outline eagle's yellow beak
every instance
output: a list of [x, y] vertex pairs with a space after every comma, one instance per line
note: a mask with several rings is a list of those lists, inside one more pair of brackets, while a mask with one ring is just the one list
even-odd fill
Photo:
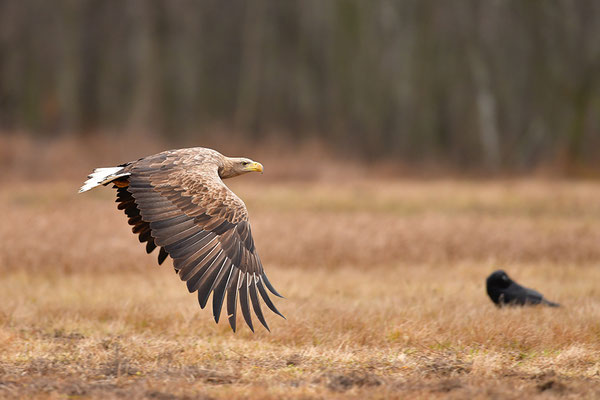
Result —
[[254, 162], [246, 166], [245, 170], [247, 171], [258, 172], [263, 172], [263, 165], [257, 162]]

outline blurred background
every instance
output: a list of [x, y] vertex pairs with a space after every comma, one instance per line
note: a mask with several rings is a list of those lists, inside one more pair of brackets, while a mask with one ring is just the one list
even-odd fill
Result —
[[414, 171], [427, 168], [442, 173], [452, 172], [493, 174], [545, 172], [555, 175], [596, 175], [600, 169], [600, 21], [600, 2], [561, 0], [538, 1], [344, 0], [163, 1], [155, 0], [1, 0], [0, 5], [0, 168], [34, 177], [51, 173], [45, 165], [67, 160], [89, 168], [94, 163], [120, 162], [171, 146], [213, 146], [223, 151], [292, 156], [317, 151], [333, 160], [350, 156], [374, 165], [383, 164]]
[[[365, 398], [600, 398], [600, 0], [0, 0], [0, 398], [254, 399]], [[233, 336], [223, 314], [218, 326], [173, 272], [169, 259], [159, 269], [155, 253], [147, 255], [108, 187], [76, 194], [92, 168], [113, 166], [170, 148], [208, 146], [231, 156], [245, 156], [264, 163], [265, 171], [225, 182], [247, 204], [255, 243], [270, 281], [286, 298], [273, 301], [288, 320], [266, 314], [272, 332], [242, 328]], [[563, 305], [560, 309], [496, 309], [485, 292], [485, 278], [500, 267], [522, 284]]]

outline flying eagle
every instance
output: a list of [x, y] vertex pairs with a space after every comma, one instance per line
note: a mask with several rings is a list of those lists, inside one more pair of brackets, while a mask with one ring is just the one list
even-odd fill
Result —
[[113, 184], [117, 192], [118, 209], [124, 210], [134, 233], [138, 234], [141, 243], [146, 242], [147, 254], [159, 246], [158, 263], [162, 264], [169, 255], [173, 259], [174, 270], [186, 284], [190, 293], [197, 291], [200, 307], [204, 308], [212, 292], [213, 318], [218, 323], [226, 293], [229, 325], [235, 333], [238, 297], [243, 317], [250, 329], [254, 332], [249, 304], [264, 327], [269, 330], [261, 309], [258, 292], [269, 309], [284, 318], [271, 301], [265, 287], [276, 296], [282, 297], [273, 287], [266, 276], [252, 238], [246, 206], [243, 201], [224, 184], [222, 180], [253, 171], [263, 172], [263, 165], [246, 158], [233, 158], [227, 157], [212, 149], [198, 147], [166, 151], [115, 167], [95, 169], [81, 188], [80, 193], [101, 185]]

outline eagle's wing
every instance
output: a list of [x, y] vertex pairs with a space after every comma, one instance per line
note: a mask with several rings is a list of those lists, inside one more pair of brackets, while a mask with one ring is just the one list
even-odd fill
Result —
[[228, 319], [232, 329], [236, 331], [236, 314], [238, 297], [243, 317], [252, 331], [253, 329], [249, 303], [262, 324], [269, 329], [262, 313], [258, 293], [272, 311], [283, 317], [269, 298], [265, 286], [274, 294], [281, 297], [271, 285], [265, 274], [252, 237], [245, 204], [219, 178], [217, 165], [209, 160], [202, 162], [202, 156], [197, 154], [167, 152], [129, 164], [126, 168], [130, 175], [114, 182], [118, 189], [119, 208], [124, 209], [135, 233], [139, 233], [141, 242], [147, 242], [147, 251], [151, 252], [156, 246], [162, 247], [158, 257], [161, 264], [168, 254], [174, 261], [174, 267], [191, 292], [197, 291], [200, 305], [203, 309], [213, 292], [213, 316], [218, 323], [224, 299], [226, 294]]

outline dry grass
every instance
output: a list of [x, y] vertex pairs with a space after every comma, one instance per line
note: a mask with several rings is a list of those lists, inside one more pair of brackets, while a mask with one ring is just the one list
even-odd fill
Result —
[[[272, 282], [287, 298], [276, 303], [288, 321], [269, 315], [272, 333], [242, 329], [233, 335], [225, 324], [214, 325], [209, 311], [202, 311], [169, 266], [155, 267], [155, 257], [146, 255], [112, 201], [113, 193], [107, 189], [75, 196], [78, 182], [12, 183], [0, 190], [0, 274], [0, 396], [7, 397], [173, 399], [216, 398], [420, 398], [443, 397], [465, 398], [600, 397], [600, 186], [593, 183], [517, 181], [487, 183], [444, 181], [282, 183], [249, 176], [230, 183], [250, 208], [255, 239]], [[560, 308], [495, 309], [484, 293], [484, 278], [500, 265], [518, 280], [564, 305]]]

